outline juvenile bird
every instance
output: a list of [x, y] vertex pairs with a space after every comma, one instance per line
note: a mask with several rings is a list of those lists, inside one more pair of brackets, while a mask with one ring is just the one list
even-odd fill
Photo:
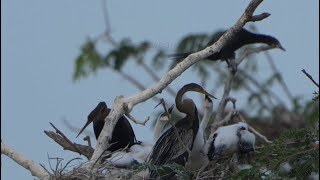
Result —
[[235, 153], [249, 153], [250, 151], [254, 151], [255, 137], [252, 133], [248, 131], [248, 126], [246, 123], [240, 122], [239, 123], [221, 127], [215, 132], [211, 135], [207, 142], [206, 149], [207, 147], [207, 155], [210, 161], [214, 159], [215, 158], [219, 158], [222, 156]]

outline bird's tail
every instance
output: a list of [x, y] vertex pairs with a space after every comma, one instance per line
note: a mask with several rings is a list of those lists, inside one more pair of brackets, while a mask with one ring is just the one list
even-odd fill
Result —
[[190, 52], [188, 53], [182, 53], [172, 54], [168, 55], [169, 58], [175, 60], [182, 60], [191, 54], [193, 53]]

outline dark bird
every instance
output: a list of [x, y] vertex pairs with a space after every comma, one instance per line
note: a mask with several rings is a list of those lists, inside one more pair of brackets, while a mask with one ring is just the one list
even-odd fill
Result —
[[[110, 145], [107, 150], [108, 151], [112, 152], [123, 149], [129, 147], [129, 149], [132, 145], [137, 144], [137, 141], [133, 130], [128, 120], [123, 116], [121, 116], [118, 121], [114, 128], [112, 135], [112, 137], [109, 143]], [[88, 119], [86, 123], [77, 136], [78, 137], [88, 125], [92, 122], [93, 122], [93, 127], [96, 138], [97, 140], [103, 128], [105, 122], [104, 120], [108, 115], [110, 112], [110, 110], [107, 106], [105, 102], [100, 102], [95, 109], [91, 111], [92, 112], [88, 115]]]
[[[199, 122], [197, 109], [195, 103], [190, 99], [186, 99], [182, 100], [183, 95], [188, 91], [193, 91], [208, 95], [215, 98], [215, 97], [206, 92], [202, 87], [195, 83], [191, 83], [184, 86], [179, 90], [175, 99], [176, 106], [178, 110], [186, 115], [183, 119], [179, 120], [176, 124], [161, 135], [154, 146], [152, 151], [150, 155], [149, 162], [157, 166], [159, 166], [171, 163], [175, 163], [184, 166], [188, 159], [189, 153], [192, 149], [194, 140], [198, 131], [199, 126]], [[173, 178], [174, 174], [170, 170], [165, 168], [164, 171], [160, 170], [156, 170], [150, 169], [150, 178], [156, 178], [161, 176], [161, 179], [166, 179]]]
[[[285, 50], [277, 39], [269, 35], [268, 35], [253, 33], [243, 28], [235, 35], [235, 36], [232, 40], [227, 43], [224, 47], [222, 47], [220, 51], [211, 55], [205, 59], [207, 59], [213, 61], [222, 60], [227, 62], [228, 66], [230, 66], [230, 64], [229, 60], [235, 59], [235, 51], [242, 47], [242, 46], [250, 44], [261, 43], [266, 44], [272, 47], [278, 48], [284, 51], [286, 51]], [[193, 53], [194, 52], [189, 52], [185, 53], [181, 53], [169, 55], [172, 59], [176, 60], [180, 60], [185, 58], [189, 55]], [[218, 31], [214, 36], [208, 43], [206, 47], [210, 46], [216, 42], [226, 31]]]

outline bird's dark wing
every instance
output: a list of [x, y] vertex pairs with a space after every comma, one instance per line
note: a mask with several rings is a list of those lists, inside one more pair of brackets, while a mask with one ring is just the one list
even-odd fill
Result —
[[[149, 162], [153, 164], [158, 166], [173, 162], [178, 164], [184, 166], [186, 161], [188, 160], [188, 151], [184, 148], [186, 147], [190, 149], [190, 151], [193, 143], [194, 135], [194, 134], [192, 129], [176, 128], [178, 132], [175, 132], [174, 128], [170, 127], [172, 128], [169, 129], [159, 138], [154, 146], [149, 158]], [[150, 170], [149, 178], [154, 178], [158, 177], [161, 173], [156, 170]], [[185, 145], [185, 146], [180, 142], [177, 136], [177, 134], [179, 134], [182, 141]], [[165, 177], [168, 178], [171, 176], [169, 175]], [[169, 174], [171, 173], [166, 172], [165, 174]]]
[[[185, 165], [180, 163], [182, 163], [187, 161], [188, 155], [188, 151], [184, 148], [187, 147], [191, 149], [194, 137], [194, 134], [192, 129], [187, 130], [182, 128], [176, 128], [178, 133], [175, 132], [174, 128], [170, 128], [160, 137], [154, 146], [149, 159], [150, 162], [156, 165], [162, 165], [167, 163], [170, 161], [175, 162], [181, 165]], [[181, 136], [180, 137], [180, 138], [185, 145], [186, 146], [182, 145], [177, 136], [177, 133]]]
[[116, 151], [120, 149], [125, 149], [123, 148], [129, 147], [129, 148], [136, 143], [136, 139], [135, 134], [130, 123], [129, 122], [126, 117], [122, 116], [121, 116], [116, 125], [113, 131], [112, 136], [110, 143], [112, 145], [107, 149], [112, 152]]

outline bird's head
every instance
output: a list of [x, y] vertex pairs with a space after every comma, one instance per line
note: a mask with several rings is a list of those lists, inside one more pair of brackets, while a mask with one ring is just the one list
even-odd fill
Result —
[[269, 36], [269, 40], [268, 45], [275, 48], [281, 49], [282, 51], [286, 51], [286, 50], [281, 44], [278, 39], [277, 39], [273, 37]]
[[237, 124], [238, 130], [248, 130], [248, 124], [241, 122], [240, 122]]
[[209, 97], [216, 99], [217, 99], [217, 98], [206, 91], [199, 85], [195, 83], [191, 83], [186, 85], [181, 89], [185, 89], [185, 91], [191, 91], [200, 93], [205, 95], [208, 96], [209, 100], [210, 99]]
[[207, 108], [212, 108], [213, 104], [213, 103], [209, 96], [207, 95], [205, 95], [205, 102], [204, 107]]
[[162, 121], [167, 121], [171, 119], [171, 114], [174, 107], [174, 103], [169, 109], [161, 114], [159, 120]]
[[104, 118], [109, 114], [109, 110], [105, 102], [100, 102], [94, 110], [92, 110], [88, 116], [86, 124], [85, 124], [76, 137], [78, 137], [85, 129], [88, 125], [95, 121], [99, 121], [100, 120], [104, 121]]

